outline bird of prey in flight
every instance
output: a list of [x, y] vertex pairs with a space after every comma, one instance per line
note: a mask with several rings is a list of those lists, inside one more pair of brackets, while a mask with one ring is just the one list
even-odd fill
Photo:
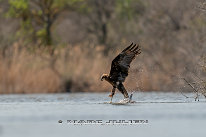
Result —
[[112, 103], [112, 99], [115, 93], [116, 87], [124, 96], [124, 101], [125, 99], [128, 103], [130, 100], [128, 94], [123, 84], [123, 83], [128, 75], [128, 73], [132, 60], [134, 60], [136, 56], [140, 54], [141, 52], [139, 44], [137, 45], [132, 43], [131, 45], [126, 48], [117, 56], [116, 56], [112, 62], [111, 67], [110, 73], [108, 74], [103, 74], [101, 77], [101, 81], [105, 80], [110, 83], [113, 87], [113, 88], [109, 97], [111, 97], [111, 101]]

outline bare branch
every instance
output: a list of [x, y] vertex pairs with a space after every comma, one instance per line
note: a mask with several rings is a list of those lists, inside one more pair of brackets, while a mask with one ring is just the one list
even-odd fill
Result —
[[184, 78], [182, 78], [195, 92], [196, 94], [195, 98], [195, 102], [197, 99], [199, 102], [199, 97], [198, 90], [190, 83]]

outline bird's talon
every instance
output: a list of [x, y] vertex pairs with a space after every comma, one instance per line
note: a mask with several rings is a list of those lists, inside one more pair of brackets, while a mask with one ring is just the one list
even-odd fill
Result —
[[113, 97], [113, 95], [111, 94], [107, 97]]

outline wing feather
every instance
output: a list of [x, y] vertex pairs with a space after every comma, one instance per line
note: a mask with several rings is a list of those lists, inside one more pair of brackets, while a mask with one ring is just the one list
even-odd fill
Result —
[[110, 73], [110, 78], [114, 81], [118, 81], [123, 82], [128, 75], [128, 71], [130, 67], [130, 65], [132, 61], [133, 60], [134, 60], [137, 55], [141, 53], [140, 48], [140, 46], [132, 43], [131, 45], [126, 48], [116, 57], [114, 59], [112, 62]]

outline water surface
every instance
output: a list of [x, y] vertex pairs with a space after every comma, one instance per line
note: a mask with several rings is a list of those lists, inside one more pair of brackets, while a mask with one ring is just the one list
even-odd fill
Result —
[[[123, 105], [114, 105], [106, 103], [111, 100], [107, 97], [109, 93], [82, 93], [60, 94], [42, 94], [20, 95], [0, 95], [0, 136], [3, 137], [37, 137], [35, 136], [52, 137], [68, 136], [71, 137], [84, 137], [127, 136], [131, 137], [133, 136], [150, 137], [152, 136], [157, 137], [161, 136], [168, 137], [180, 136], [181, 137], [192, 137], [196, 136], [201, 137], [205, 137], [206, 131], [205, 129], [206, 125], [206, 100], [202, 97], [199, 102], [195, 102], [192, 98], [187, 99], [179, 93], [157, 93], [149, 92], [151, 93], [136, 92], [132, 98], [138, 103]], [[110, 120], [148, 120], [148, 123], [131, 124], [99, 125], [80, 125], [68, 124], [66, 120], [101, 120], [104, 122]], [[117, 102], [124, 97], [118, 93], [114, 98], [113, 102]], [[60, 119], [63, 123], [57, 123]], [[187, 95], [192, 97], [192, 94]]]

